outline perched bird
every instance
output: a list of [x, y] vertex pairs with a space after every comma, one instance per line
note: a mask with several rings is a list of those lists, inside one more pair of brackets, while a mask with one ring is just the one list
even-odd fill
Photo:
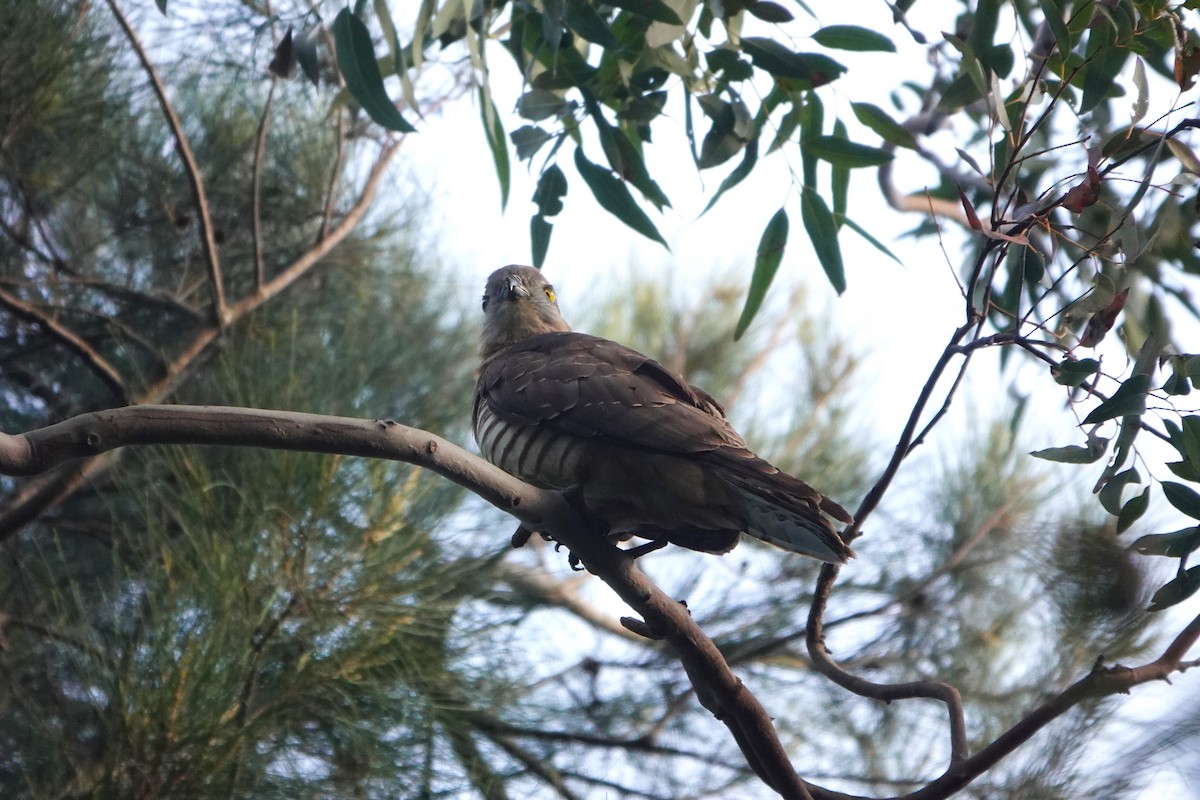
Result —
[[571, 330], [560, 314], [552, 285], [533, 267], [511, 266], [496, 270], [488, 279], [483, 300], [482, 364], [477, 382], [472, 421], [475, 438], [485, 459], [538, 488], [560, 490], [590, 516], [603, 521], [614, 536], [631, 535], [711, 553], [731, 551], [743, 532], [782, 548], [836, 564], [854, 555], [822, 512], [848, 524], [852, 518], [840, 505], [754, 454], [729, 423], [719, 402], [650, 358], [615, 342]]

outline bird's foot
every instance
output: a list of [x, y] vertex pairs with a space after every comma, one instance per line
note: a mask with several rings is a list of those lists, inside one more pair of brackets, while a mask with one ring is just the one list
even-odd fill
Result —
[[[581, 559], [572, 551], [568, 548], [567, 552], [568, 556], [568, 564], [573, 571], [585, 571], [586, 568], [582, 565]], [[565, 545], [561, 542], [555, 541], [554, 548], [556, 552], [562, 549]]]

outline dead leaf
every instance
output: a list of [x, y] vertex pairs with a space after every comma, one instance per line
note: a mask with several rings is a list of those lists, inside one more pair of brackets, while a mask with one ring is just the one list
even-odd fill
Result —
[[1095, 347], [1113, 326], [1124, 306], [1129, 292], [1127, 288], [1115, 294], [1108, 306], [1095, 314], [1089, 319], [1079, 343], [1082, 347]]

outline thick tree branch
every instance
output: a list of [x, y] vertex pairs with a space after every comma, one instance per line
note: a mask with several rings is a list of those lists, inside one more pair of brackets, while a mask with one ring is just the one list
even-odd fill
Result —
[[85, 414], [45, 428], [18, 435], [0, 433], [0, 474], [27, 475], [50, 469], [71, 459], [88, 458], [128, 445], [195, 444], [263, 447], [399, 460], [425, 467], [467, 488], [491, 504], [517, 517], [528, 529], [550, 532], [633, 608], [674, 649], [690, 679], [700, 702], [730, 729], [752, 768], [766, 784], [784, 797], [812, 799], [790, 762], [766, 710], [729, 667], [723, 655], [681, 604], [662, 592], [637, 566], [634, 559], [597, 532], [596, 523], [581, 516], [560, 494], [534, 488], [438, 436], [393, 422], [232, 407], [144, 405]]

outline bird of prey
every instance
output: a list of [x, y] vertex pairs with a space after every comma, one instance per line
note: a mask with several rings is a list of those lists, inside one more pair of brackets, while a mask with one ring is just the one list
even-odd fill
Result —
[[477, 381], [472, 424], [483, 457], [507, 472], [540, 488], [558, 490], [590, 516], [601, 520], [616, 537], [634, 535], [653, 541], [645, 550], [670, 542], [694, 550], [720, 554], [733, 549], [742, 533], [823, 561], [840, 564], [854, 555], [822, 512], [848, 524], [852, 519], [844, 509], [806, 483], [783, 472], [753, 453], [727, 420], [720, 403], [652, 359], [618, 343], [571, 330], [559, 312], [553, 288], [537, 268], [508, 265], [489, 276], [483, 298], [482, 364]]

